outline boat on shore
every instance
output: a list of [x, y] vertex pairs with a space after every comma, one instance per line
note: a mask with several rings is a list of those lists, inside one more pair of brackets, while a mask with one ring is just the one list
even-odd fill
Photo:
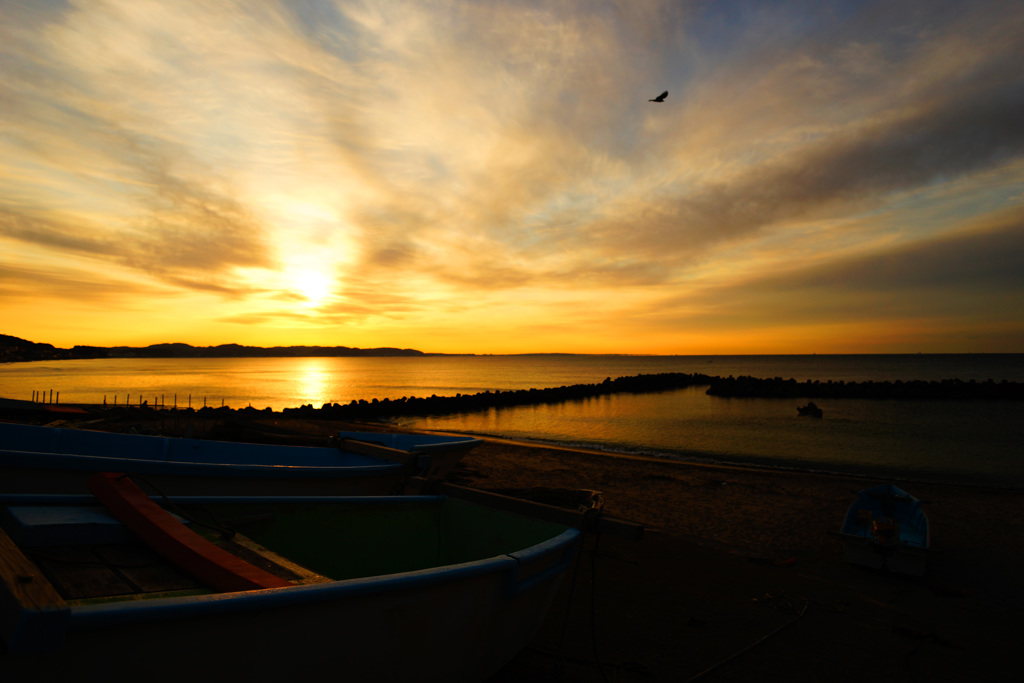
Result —
[[889, 483], [860, 491], [856, 500], [849, 508], [840, 532], [843, 541], [844, 555], [848, 562], [875, 569], [916, 576], [924, 575], [930, 543], [929, 522], [919, 500], [900, 488]]
[[344, 437], [334, 438], [334, 445], [308, 446], [245, 443], [106, 432], [79, 429], [0, 423], [0, 493], [85, 493], [84, 475], [108, 471], [124, 472], [142, 478], [162, 493], [179, 495], [381, 495], [399, 493], [410, 476], [439, 476], [441, 462], [444, 474], [471, 448], [481, 442], [477, 439], [428, 435], [406, 435], [392, 447], [373, 442], [381, 437], [373, 432], [346, 432]]
[[433, 479], [445, 479], [452, 469], [471, 449], [480, 444], [482, 440], [477, 438], [446, 435], [416, 434], [388, 432], [375, 432], [341, 431], [332, 438], [338, 440], [340, 447], [348, 449], [357, 448], [357, 443], [368, 443], [421, 456], [428, 456], [417, 476]]
[[330, 671], [351, 681], [481, 681], [494, 674], [531, 640], [544, 618], [561, 579], [573, 561], [582, 531], [576, 528], [444, 495], [380, 497], [148, 497], [124, 475], [102, 474], [89, 479], [93, 495], [1, 495], [4, 605], [8, 605], [0, 630], [8, 651], [0, 655], [0, 680], [69, 680], [85, 671], [101, 672], [105, 680], [288, 680], [317, 680]]

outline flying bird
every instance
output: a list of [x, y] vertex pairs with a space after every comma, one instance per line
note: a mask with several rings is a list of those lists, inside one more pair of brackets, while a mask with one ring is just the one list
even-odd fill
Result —
[[668, 95], [668, 91], [666, 91], [654, 99], [650, 99], [649, 102], [653, 102], [662, 103]]

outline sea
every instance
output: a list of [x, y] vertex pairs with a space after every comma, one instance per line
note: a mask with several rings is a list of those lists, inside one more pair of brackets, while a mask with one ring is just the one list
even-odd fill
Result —
[[[704, 386], [676, 390], [639, 394], [622, 393], [556, 403], [492, 409], [451, 415], [395, 418], [395, 426], [488, 436], [693, 462], [861, 475], [898, 481], [929, 481], [1024, 489], [1024, 401], [813, 399], [825, 412], [822, 420], [798, 416], [796, 408], [806, 402], [789, 398], [728, 398], [708, 396]], [[1024, 382], [1024, 354], [915, 354], [907, 355], [652, 356], [583, 355], [442, 356], [346, 358], [320, 357], [293, 358], [97, 359], [0, 364], [0, 397], [50, 402], [175, 407], [290, 408], [386, 398], [425, 397], [598, 383], [607, 378], [674, 372], [727, 376], [829, 381], [962, 380]]]

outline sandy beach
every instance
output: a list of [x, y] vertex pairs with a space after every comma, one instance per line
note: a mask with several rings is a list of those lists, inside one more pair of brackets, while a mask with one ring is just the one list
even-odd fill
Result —
[[[486, 490], [517, 491], [594, 489], [605, 494], [604, 514], [644, 524], [646, 536], [638, 541], [589, 535], [574, 580], [566, 580], [545, 624], [534, 643], [494, 678], [494, 682], [557, 681], [839, 681], [894, 680], [909, 681], [1018, 680], [1024, 669], [1016, 650], [1024, 604], [1019, 568], [1024, 565], [1024, 492], [907, 482], [901, 484], [924, 502], [932, 526], [933, 552], [924, 578], [891, 576], [847, 564], [835, 533], [857, 491], [882, 482], [870, 479], [694, 465], [488, 439], [464, 459], [455, 483]], [[272, 421], [276, 427], [328, 434], [338, 425]]]
[[[531, 645], [492, 679], [492, 683], [530, 681], [835, 681], [898, 680], [905, 681], [1018, 680], [1024, 668], [1015, 650], [1024, 608], [1024, 591], [1018, 578], [1024, 557], [1024, 492], [909, 482], [900, 484], [923, 501], [932, 526], [933, 552], [924, 578], [891, 576], [846, 564], [835, 534], [856, 492], [880, 482], [872, 479], [693, 465], [489, 439], [466, 456], [454, 475], [454, 484], [530, 497], [546, 491], [600, 490], [604, 495], [606, 515], [645, 525], [643, 540], [588, 535], [576, 570], [563, 584], [543, 628]], [[251, 426], [285, 435], [325, 436], [352, 425], [271, 415], [247, 418]], [[93, 428], [175, 434], [186, 425], [183, 419], [94, 423]], [[237, 421], [203, 423], [197, 436], [243, 440]]]
[[[569, 632], [563, 639], [562, 628], [568, 597], [565, 589], [537, 643], [510, 666], [503, 680], [642, 681], [709, 681], [1016, 680], [1024, 670], [1014, 648], [1024, 601], [1018, 573], [1023, 559], [1022, 493], [908, 483], [903, 486], [925, 501], [933, 531], [933, 558], [924, 578], [889, 576], [846, 564], [835, 536], [855, 492], [879, 482], [852, 478], [684, 465], [489, 441], [466, 457], [469, 485], [479, 488], [593, 488], [605, 492], [607, 514], [643, 523], [648, 530], [642, 541], [590, 537], [569, 611]], [[564, 677], [557, 676], [556, 658], [542, 654], [561, 652]]]

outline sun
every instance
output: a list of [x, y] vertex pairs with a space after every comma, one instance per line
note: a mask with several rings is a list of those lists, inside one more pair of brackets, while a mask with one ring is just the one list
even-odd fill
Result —
[[283, 298], [301, 300], [299, 305], [309, 309], [319, 308], [336, 296], [341, 280], [339, 275], [351, 260], [355, 251], [350, 234], [350, 227], [341, 216], [339, 208], [306, 192], [299, 199], [291, 193], [273, 195], [263, 201], [267, 225], [274, 226], [267, 235], [275, 248], [274, 286]]
[[320, 305], [331, 295], [332, 285], [332, 279], [323, 273], [313, 269], [295, 269], [288, 273], [288, 288], [305, 299], [308, 307], [316, 307]]

